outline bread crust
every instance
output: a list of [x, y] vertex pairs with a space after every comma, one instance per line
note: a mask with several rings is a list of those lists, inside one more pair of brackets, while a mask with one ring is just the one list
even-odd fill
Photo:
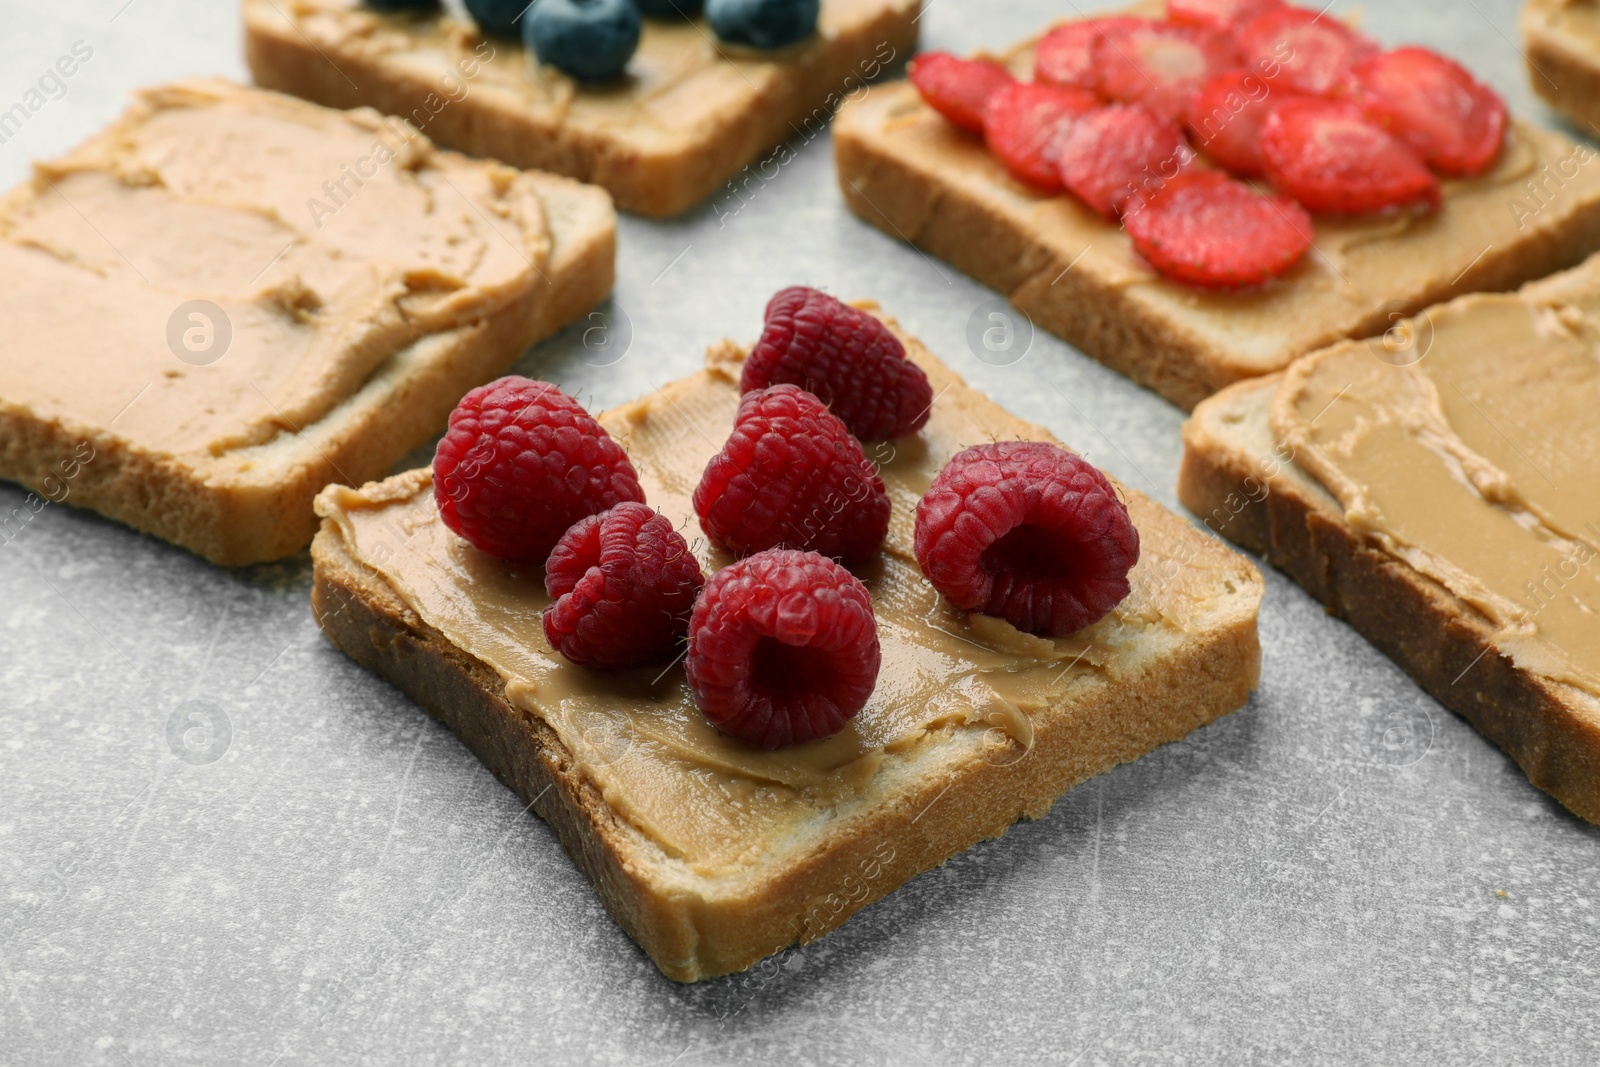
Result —
[[1212, 573], [1218, 600], [1186, 629], [1160, 637], [1161, 645], [1113, 676], [1086, 675], [1057, 706], [1032, 713], [1032, 748], [1002, 744], [979, 729], [959, 731], [924, 744], [880, 772], [867, 801], [831, 815], [828, 823], [766, 848], [762, 862], [709, 876], [672, 859], [607, 804], [547, 723], [506, 700], [504, 678], [416, 615], [384, 577], [352, 556], [337, 523], [329, 518], [313, 542], [313, 606], [320, 626], [335, 646], [394, 684], [458, 735], [495, 773], [557, 831], [565, 849], [591, 880], [611, 914], [668, 977], [685, 982], [746, 969], [777, 950], [816, 939], [912, 877], [1023, 819], [1042, 817], [1064, 790], [1243, 706], [1259, 677], [1260, 651], [1255, 621], [1262, 589], [1260, 574], [1243, 558], [1199, 539], [1179, 518], [1151, 507], [1154, 519], [1141, 532], [1149, 550]]
[[[906, 0], [833, 41], [830, 48], [804, 49], [768, 90], [742, 108], [669, 150], [643, 153], [598, 130], [584, 130], [472, 94], [435, 112], [424, 130], [436, 143], [478, 156], [495, 158], [519, 167], [566, 175], [608, 189], [621, 210], [652, 217], [677, 216], [699, 203], [772, 148], [796, 136], [814, 115], [830, 108], [850, 91], [851, 76], [860, 81], [862, 63], [886, 65], [916, 49], [920, 2]], [[332, 59], [289, 24], [271, 2], [245, 0], [246, 60], [256, 83], [336, 108], [370, 106], [388, 114], [430, 113], [425, 102], [441, 89], [424, 73], [352, 50], [337, 51]], [[879, 49], [892, 49], [886, 60]]]
[[24, 406], [0, 400], [0, 476], [54, 499], [63, 484], [57, 468], [87, 441], [94, 453], [66, 484], [64, 502], [89, 509], [186, 548], [222, 566], [241, 566], [291, 555], [304, 549], [319, 527], [311, 501], [326, 484], [380, 478], [403, 456], [436, 433], [463, 392], [507, 370], [531, 344], [549, 336], [602, 300], [614, 284], [615, 220], [605, 193], [559, 177], [535, 176], [545, 196], [552, 247], [544, 281], [479, 323], [418, 342], [429, 347], [429, 358], [418, 367], [387, 377], [381, 367], [363, 390], [302, 433], [292, 449], [278, 443], [212, 457], [156, 455], [124, 446], [113, 429], [39, 418]]
[[1585, 52], [1563, 36], [1546, 29], [1540, 16], [1540, 9], [1550, 6], [1534, 0], [1525, 5], [1521, 20], [1531, 87], [1544, 101], [1582, 126], [1585, 136], [1600, 136], [1600, 63], [1600, 55]]
[[1281, 360], [1268, 366], [1229, 349], [1139, 301], [1136, 288], [1082, 266], [1041, 237], [1034, 212], [1017, 208], [1016, 194], [998, 187], [977, 189], [970, 178], [952, 177], [956, 167], [936, 165], [940, 150], [900, 151], [892, 128], [908, 116], [929, 112], [909, 83], [884, 87], [843, 109], [835, 126], [834, 139], [840, 189], [851, 211], [893, 236], [914, 244], [1002, 294], [1042, 328], [1186, 410], [1227, 385], [1284, 367], [1296, 357], [1341, 339], [1381, 334], [1398, 318], [1465, 292], [1505, 290], [1577, 263], [1600, 245], [1600, 199], [1591, 198], [1573, 207], [1562, 225], [1534, 227], [1511, 243], [1495, 242], [1461, 273], [1448, 272], [1412, 296], [1373, 309], [1348, 330], [1326, 332], [1283, 351]]
[[1600, 823], [1600, 707], [1572, 688], [1529, 674], [1495, 651], [1492, 626], [1465, 603], [1413, 568], [1357, 536], [1332, 501], [1286, 473], [1282, 457], [1261, 456], [1224, 428], [1221, 414], [1263, 407], [1282, 374], [1236, 385], [1200, 406], [1183, 427], [1184, 450], [1178, 488], [1179, 499], [1217, 533], [1264, 557], [1399, 665], [1434, 698], [1467, 721], [1514, 760], [1533, 783], [1586, 821]]

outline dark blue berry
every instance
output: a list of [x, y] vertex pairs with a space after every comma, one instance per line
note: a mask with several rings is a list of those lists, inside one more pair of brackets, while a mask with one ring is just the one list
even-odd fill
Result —
[[439, 5], [439, 0], [365, 0], [367, 5], [375, 9], [386, 12], [415, 11], [419, 12], [436, 10]]
[[524, 40], [542, 63], [549, 64], [579, 79], [593, 81], [610, 79], [620, 74], [637, 48], [641, 32], [641, 16], [634, 0], [537, 0], [522, 21]]
[[689, 18], [699, 15], [702, 9], [702, 0], [637, 0], [638, 7], [645, 16], [656, 18]]
[[524, 18], [524, 12], [528, 9], [530, 0], [464, 0], [466, 9], [482, 31], [490, 36], [515, 37], [519, 35], [519, 18]]
[[782, 47], [804, 39], [814, 33], [819, 14], [820, 0], [705, 0], [706, 17], [719, 37], [729, 42], [767, 49]]

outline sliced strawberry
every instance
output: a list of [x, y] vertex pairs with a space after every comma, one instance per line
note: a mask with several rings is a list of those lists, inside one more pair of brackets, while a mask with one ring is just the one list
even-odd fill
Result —
[[1334, 17], [1302, 8], [1283, 7], [1260, 14], [1238, 29], [1234, 35], [1246, 65], [1275, 84], [1314, 96], [1331, 96], [1349, 84], [1352, 66], [1379, 51], [1377, 44]]
[[1313, 221], [1300, 205], [1282, 196], [1264, 194], [1217, 171], [1191, 171], [1171, 180], [1138, 211], [1129, 211], [1123, 222], [1136, 250], [1164, 277], [1205, 288], [1234, 288], [1257, 285], [1286, 272], [1299, 261], [1312, 244]]
[[1491, 168], [1501, 152], [1508, 118], [1504, 102], [1494, 90], [1475, 79], [1466, 69], [1446, 57], [1425, 48], [1407, 47], [1367, 58], [1354, 67], [1358, 101], [1367, 117], [1403, 141], [1435, 170], [1450, 176], [1475, 176]]
[[1214, 76], [1191, 99], [1186, 119], [1192, 143], [1209, 158], [1235, 175], [1243, 177], [1259, 176], [1263, 171], [1259, 148], [1260, 131], [1268, 113], [1280, 100], [1300, 95], [1272, 88], [1264, 78], [1250, 71], [1237, 69]]
[[990, 149], [1018, 179], [1047, 191], [1059, 191], [1062, 186], [1060, 172], [1054, 160], [1054, 148], [1072, 120], [1099, 107], [1101, 101], [1089, 90], [1019, 82], [1001, 88], [990, 99], [984, 122], [985, 139]]
[[1440, 191], [1437, 179], [1405, 144], [1365, 119], [1358, 108], [1348, 103], [1313, 99], [1284, 100], [1270, 110], [1261, 131], [1260, 148], [1266, 174], [1279, 191], [1295, 198], [1311, 212], [1363, 213], [1416, 205], [1438, 206]]
[[1177, 24], [1195, 26], [1218, 31], [1228, 31], [1264, 12], [1284, 6], [1283, 0], [1169, 0], [1167, 14], [1170, 21]]
[[1140, 104], [1168, 118], [1181, 120], [1194, 93], [1213, 75], [1237, 65], [1237, 55], [1231, 40], [1210, 30], [1164, 23], [1148, 23], [1111, 29], [1095, 44], [1094, 58], [1098, 75], [1098, 89], [1104, 97], [1124, 103]]
[[1149, 20], [1124, 15], [1066, 23], [1053, 29], [1038, 42], [1035, 51], [1035, 80], [1064, 87], [1097, 89], [1098, 79], [1094, 59], [1095, 44], [1108, 32], [1114, 32], [1121, 28], [1149, 25]]
[[1056, 148], [1061, 178], [1066, 187], [1101, 215], [1113, 219], [1133, 197], [1147, 195], [1181, 172], [1195, 157], [1180, 127], [1149, 109], [1136, 105], [1114, 105], [1090, 113], [1075, 121]]
[[909, 78], [927, 103], [955, 125], [974, 132], [983, 131], [983, 115], [989, 99], [996, 91], [1014, 82], [1012, 75], [1000, 64], [986, 60], [968, 60], [943, 52], [929, 52], [918, 55], [911, 64]]

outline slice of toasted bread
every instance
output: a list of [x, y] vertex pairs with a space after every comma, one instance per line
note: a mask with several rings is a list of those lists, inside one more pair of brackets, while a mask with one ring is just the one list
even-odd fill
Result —
[[1568, 0], [1528, 0], [1523, 9], [1521, 19], [1531, 86], [1541, 98], [1579, 124], [1586, 136], [1600, 136], [1600, 10], [1591, 4], [1573, 3]]
[[[694, 709], [678, 665], [631, 679], [582, 671], [550, 652], [538, 624], [539, 578], [490, 562], [440, 527], [426, 469], [358, 490], [330, 487], [318, 501], [327, 521], [313, 544], [315, 614], [328, 637], [357, 661], [387, 678], [448, 726], [555, 830], [617, 921], [669, 977], [685, 982], [742, 969], [789, 944], [810, 942], [918, 873], [1026, 818], [1040, 818], [1063, 791], [1243, 705], [1258, 677], [1261, 576], [1244, 559], [1137, 492], [1125, 492], [1143, 546], [1130, 597], [1112, 615], [1067, 641], [1029, 637], [996, 620], [962, 616], [938, 600], [909, 561], [912, 510], [922, 488], [962, 440], [1050, 437], [975, 392], [913, 341], [907, 350], [929, 373], [938, 396], [929, 425], [883, 465], [896, 513], [883, 561], [862, 571], [877, 606], [885, 667], [872, 702], [839, 737], [766, 754], [714, 733]], [[729, 345], [714, 351], [708, 370], [601, 417], [629, 450], [653, 505], [690, 529], [694, 476], [731, 428], [740, 351]], [[700, 543], [696, 550], [709, 568], [727, 559]], [[697, 828], [661, 830], [677, 818]]]
[[[841, 109], [833, 134], [842, 193], [853, 211], [891, 235], [915, 244], [1003, 294], [1044, 328], [1185, 409], [1230, 383], [1281, 369], [1296, 357], [1343, 338], [1379, 335], [1397, 319], [1462, 292], [1507, 289], [1571, 265], [1600, 246], [1600, 170], [1593, 151], [1558, 134], [1515, 123], [1500, 165], [1481, 179], [1444, 182], [1444, 207], [1429, 218], [1316, 218], [1315, 248], [1292, 272], [1258, 292], [1210, 293], [1163, 280], [1139, 261], [1126, 234], [1067, 194], [1047, 195], [1013, 179], [978, 137], [957, 129], [926, 105], [908, 82], [881, 87]], [[1002, 57], [1021, 77], [1031, 77], [1032, 42]]]
[[816, 36], [780, 51], [764, 52], [721, 43], [703, 20], [648, 19], [627, 75], [614, 85], [585, 86], [533, 62], [520, 41], [488, 37], [450, 15], [384, 15], [353, 0], [245, 0], [246, 57], [256, 83], [335, 107], [369, 106], [408, 119], [441, 144], [476, 155], [573, 177], [608, 189], [622, 210], [658, 217], [680, 214], [722, 187], [743, 192], [739, 174], [769, 149], [797, 136], [809, 139], [821, 132], [839, 103], [915, 48], [920, 0], [824, 0]]
[[[14, 353], [0, 368], [0, 475], [56, 500], [90, 508], [225, 565], [242, 565], [300, 552], [317, 529], [312, 499], [326, 483], [378, 477], [440, 428], [458, 396], [509, 367], [526, 348], [602, 300], [613, 280], [615, 216], [605, 192], [575, 182], [436, 151], [414, 130], [370, 112], [335, 112], [278, 94], [208, 80], [150, 90], [116, 123], [0, 200], [0, 249], [17, 280], [5, 292]], [[221, 314], [231, 338], [217, 355], [189, 355], [178, 344], [192, 320], [182, 313], [196, 299], [207, 304], [199, 329]], [[393, 180], [437, 189], [409, 218], [395, 218], [374, 174], [347, 176], [365, 163], [367, 170], [405, 171]], [[468, 244], [499, 265], [490, 282], [450, 257]], [[328, 197], [323, 180], [344, 184], [345, 196]], [[447, 243], [467, 226], [477, 242]], [[216, 121], [209, 133], [183, 125]]]
[[[1587, 820], [1600, 823], [1600, 702], [1579, 689], [1522, 670], [1497, 651], [1492, 624], [1448, 589], [1353, 531], [1335, 497], [1296, 464], [1294, 450], [1275, 439], [1268, 412], [1283, 375], [1277, 374], [1234, 385], [1200, 404], [1183, 427], [1184, 452], [1178, 489], [1181, 501], [1213, 531], [1266, 558], [1402, 667], [1432, 696], [1461, 716], [1516, 761], [1532, 783]], [[1590, 278], [1589, 300], [1600, 305], [1600, 290]], [[1564, 277], [1555, 288], [1534, 290], [1557, 299]]]

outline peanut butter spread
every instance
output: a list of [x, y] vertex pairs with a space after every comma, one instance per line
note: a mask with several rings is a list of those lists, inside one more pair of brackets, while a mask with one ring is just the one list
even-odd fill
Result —
[[[421, 338], [470, 325], [527, 295], [550, 251], [543, 209], [535, 188], [516, 170], [436, 151], [424, 137], [371, 111], [338, 112], [222, 82], [205, 81], [151, 89], [110, 128], [62, 158], [36, 166], [33, 179], [0, 200], [0, 313], [13, 357], [0, 361], [0, 403], [26, 403], [40, 418], [112, 429], [123, 440], [156, 454], [223, 454], [314, 423], [355, 391], [383, 363]], [[182, 308], [202, 300], [221, 310], [186, 315]]]
[[[396, 65], [445, 90], [437, 102], [441, 109], [471, 93], [488, 92], [507, 99], [549, 124], [596, 130], [623, 137], [643, 148], [680, 148], [684, 135], [724, 121], [736, 121], [753, 99], [771, 98], [795, 53], [868, 26], [889, 11], [905, 10], [913, 0], [824, 0], [815, 37], [786, 50], [762, 51], [721, 42], [701, 19], [645, 18], [638, 48], [617, 84], [579, 86], [569, 76], [536, 62], [520, 41], [483, 37], [472, 23], [447, 15], [423, 18], [387, 15], [353, 0], [256, 0], [254, 16], [279, 20], [287, 17], [306, 38], [322, 47]], [[878, 57], [881, 64], [892, 60], [892, 53]]]
[[[1600, 538], [1600, 325], [1594, 308], [1540, 296], [1537, 288], [1519, 295], [1473, 295], [1431, 310], [1409, 324], [1420, 359], [1400, 367], [1383, 340], [1345, 343], [1292, 364], [1272, 403], [1273, 433], [1338, 501], [1350, 526], [1467, 602], [1495, 628], [1497, 648], [1523, 669], [1600, 696], [1600, 567], [1593, 566]], [[1593, 265], [1584, 269], [1592, 293], [1598, 280]]]
[[[1013, 417], [969, 388], [909, 338], [907, 350], [928, 371], [938, 397], [928, 424], [916, 437], [869, 448], [892, 498], [893, 520], [882, 559], [860, 574], [874, 596], [884, 663], [871, 703], [838, 736], [775, 752], [760, 751], [716, 732], [694, 708], [680, 664], [608, 674], [575, 667], [553, 652], [544, 639], [538, 614], [547, 603], [540, 571], [513, 567], [482, 555], [444, 528], [434, 507], [428, 470], [413, 471], [365, 488], [330, 487], [318, 500], [318, 512], [333, 521], [352, 557], [379, 572], [421, 619], [504, 677], [506, 700], [548, 723], [613, 809], [662, 850], [709, 876], [755, 860], [809, 825], [819, 825], [868, 790], [892, 785], [900, 755], [976, 730], [994, 751], [1023, 753], [1031, 742], [1034, 714], [1109, 673], [1132, 670], [1163, 632], [1173, 638], [1201, 624], [1231, 564], [1227, 553], [1142, 496], [1129, 494], [1129, 508], [1142, 536], [1143, 555], [1132, 576], [1133, 592], [1111, 616], [1069, 639], [1046, 639], [1021, 633], [1003, 621], [956, 612], [923, 581], [912, 552], [913, 514], [920, 496], [952, 454], [975, 443], [1004, 438], [1049, 439], [1045, 431]], [[627, 449], [651, 504], [679, 524], [709, 573], [732, 560], [701, 537], [690, 499], [706, 463], [732, 431], [742, 350], [730, 342], [712, 350], [706, 370], [600, 417]]]

